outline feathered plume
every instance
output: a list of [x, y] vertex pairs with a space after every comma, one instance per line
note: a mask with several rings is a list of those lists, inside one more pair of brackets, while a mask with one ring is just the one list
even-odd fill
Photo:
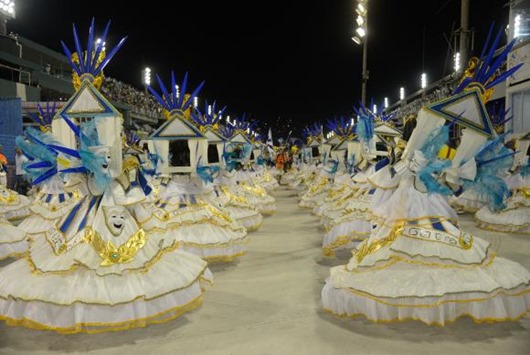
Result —
[[109, 20], [102, 35], [98, 37], [98, 41], [96, 42], [94, 19], [93, 17], [89, 28], [88, 41], [86, 49], [82, 48], [80, 39], [75, 24], [73, 26], [73, 33], [75, 45], [75, 52], [72, 52], [62, 40], [61, 43], [65, 54], [72, 68], [79, 77], [86, 74], [96, 77], [102, 73], [102, 71], [121, 47], [125, 41], [126, 37], [122, 38], [115, 47], [108, 51], [106, 49], [106, 39], [111, 22]]
[[302, 133], [305, 139], [309, 141], [318, 140], [323, 136], [323, 125], [318, 122], [316, 122], [311, 125], [306, 127], [305, 127]]
[[234, 131], [233, 132], [234, 135], [240, 132], [244, 134], [248, 135], [248, 132], [252, 132], [257, 125], [259, 121], [254, 120], [251, 122], [247, 120], [247, 117], [245, 112], [241, 117], [236, 117], [236, 118], [233, 123], [229, 123], [232, 125]]
[[225, 137], [230, 138], [234, 136], [235, 131], [234, 126], [233, 126], [230, 124], [226, 124], [219, 129], [219, 133]]
[[196, 170], [197, 174], [205, 184], [213, 182], [215, 177], [219, 172], [220, 171], [220, 167], [218, 166], [214, 166], [204, 165], [201, 163], [202, 157], [199, 157]]
[[353, 107], [354, 111], [358, 117], [358, 120], [356, 125], [355, 132], [361, 142], [365, 144], [370, 144], [370, 143], [374, 137], [374, 114], [369, 110], [360, 102], [360, 108]]
[[235, 145], [231, 143], [228, 144], [224, 143], [223, 146], [223, 154], [222, 156], [225, 163], [226, 170], [230, 172], [234, 170], [237, 166], [238, 160], [237, 152], [235, 151], [236, 145]]
[[225, 106], [218, 111], [216, 107], [216, 103], [215, 100], [211, 106], [206, 100], [204, 113], [203, 111], [202, 113], [198, 107], [195, 112], [191, 114], [192, 119], [194, 120], [199, 127], [214, 127], [220, 123], [221, 118], [225, 111], [227, 107]]
[[491, 107], [488, 111], [490, 119], [497, 132], [500, 132], [506, 123], [513, 119], [513, 115], [509, 115], [510, 109], [505, 110], [504, 103]]
[[31, 119], [38, 124], [40, 131], [32, 127], [27, 127], [24, 132], [24, 136], [18, 136], [15, 141], [17, 145], [28, 159], [23, 168], [30, 178], [33, 185], [36, 185], [54, 176], [58, 171], [57, 165], [58, 153], [52, 146], [61, 146], [50, 133], [51, 129], [51, 124], [55, 115], [56, 109], [55, 102], [52, 107], [48, 101], [45, 109], [39, 104], [37, 104], [38, 115], [34, 113], [30, 113]]
[[416, 172], [418, 177], [425, 186], [429, 193], [438, 193], [444, 195], [448, 195], [453, 194], [451, 190], [437, 181], [436, 176], [451, 165], [451, 160], [441, 160], [437, 158], [439, 151], [448, 140], [449, 136], [449, 124], [435, 128], [430, 134], [428, 138], [420, 149], [427, 163]]
[[460, 83], [454, 91], [454, 95], [463, 91], [473, 83], [479, 83], [487, 91], [491, 89], [496, 85], [505, 80], [521, 67], [524, 63], [521, 63], [500, 74], [500, 68], [506, 60], [517, 39], [514, 38], [504, 49], [501, 53], [494, 58], [494, 55], [499, 46], [499, 44], [504, 32], [504, 28], [499, 28], [496, 36], [490, 47], [490, 42], [495, 24], [491, 24], [485, 44], [479, 58], [471, 58], [470, 65], [466, 72], [464, 77]]
[[353, 139], [355, 132], [355, 126], [350, 124], [350, 121], [341, 116], [340, 119], [335, 118], [332, 120], [327, 119], [327, 128], [331, 131], [335, 133], [336, 135], [342, 139]]
[[179, 91], [177, 87], [175, 75], [173, 71], [171, 73], [171, 87], [169, 92], [159, 75], [156, 76], [161, 91], [160, 95], [152, 86], [148, 85], [148, 89], [151, 93], [162, 106], [168, 119], [171, 115], [177, 112], [183, 113], [192, 105], [194, 100], [204, 85], [204, 81], [200, 83], [190, 95], [187, 95], [188, 83], [188, 73], [186, 72]]
[[58, 144], [49, 132], [43, 132], [32, 127], [27, 127], [24, 132], [24, 136], [18, 136], [15, 140], [17, 147], [19, 147], [28, 160], [23, 166], [23, 168], [31, 179], [32, 185], [37, 185], [57, 174], [57, 152], [50, 146]]
[[95, 186], [102, 190], [110, 183], [111, 179], [110, 175], [105, 171], [109, 164], [108, 159], [106, 155], [105, 148], [100, 142], [96, 124], [98, 119], [96, 118], [90, 121], [82, 123], [80, 128], [74, 124], [66, 115], [62, 114], [61, 116], [72, 130], [77, 138], [79, 143], [79, 149], [75, 150], [53, 144], [52, 148], [62, 154], [76, 160], [80, 165], [73, 163], [69, 163], [67, 168], [59, 170], [62, 173], [70, 173], [89, 172], [94, 178]]
[[484, 145], [475, 156], [475, 160], [477, 165], [477, 173], [474, 181], [464, 180], [463, 189], [473, 189], [479, 196], [479, 197], [487, 202], [491, 210], [496, 211], [503, 209], [505, 207], [504, 200], [510, 196], [509, 188], [501, 177], [513, 166], [513, 156], [516, 152], [509, 150], [504, 144], [504, 139], [507, 133], [494, 137]]
[[49, 104], [51, 103], [47, 101], [45, 109], [38, 103], [37, 106], [38, 114], [31, 112], [29, 114], [31, 119], [39, 126], [42, 131], [46, 131], [51, 130], [52, 122], [56, 112], [56, 102], [53, 102], [53, 106]]

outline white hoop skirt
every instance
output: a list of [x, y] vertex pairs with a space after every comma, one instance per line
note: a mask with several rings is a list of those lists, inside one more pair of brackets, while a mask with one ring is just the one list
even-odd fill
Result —
[[440, 195], [421, 193], [408, 184], [398, 188], [379, 212], [387, 218], [372, 233], [369, 239], [360, 244], [347, 265], [333, 267], [322, 291], [322, 301], [325, 309], [339, 316], [363, 316], [374, 322], [389, 322], [411, 320], [418, 320], [430, 325], [443, 325], [465, 315], [477, 322], [510, 321], [519, 319], [530, 311], [530, 272], [517, 263], [497, 256], [492, 245], [459, 229], [456, 218], [445, 198]]
[[109, 225], [108, 215], [99, 209], [94, 221], [89, 217], [93, 230], [87, 227], [74, 235], [68, 234], [65, 239], [50, 230], [46, 234], [32, 236], [27, 257], [14, 262], [0, 270], [0, 318], [10, 325], [67, 333], [85, 332], [90, 333], [114, 330], [120, 330], [168, 321], [199, 305], [203, 289], [213, 279], [205, 261], [178, 248], [178, 243], [171, 244], [165, 240], [163, 232], [147, 233], [137, 227], [127, 210], [116, 208], [126, 221], [121, 233], [113, 235], [105, 225]]
[[501, 232], [530, 234], [530, 187], [522, 186], [512, 192], [512, 195], [506, 204], [506, 208], [500, 211], [492, 211], [488, 206], [484, 206], [476, 212], [475, 217], [478, 226], [483, 229]]

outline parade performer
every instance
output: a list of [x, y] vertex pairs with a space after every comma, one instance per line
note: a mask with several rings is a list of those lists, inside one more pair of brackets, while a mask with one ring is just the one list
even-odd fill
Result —
[[[89, 31], [87, 48], [83, 50], [74, 24], [76, 60], [67, 46], [63, 43], [64, 50], [72, 65], [76, 92], [58, 113], [53, 123], [57, 142], [31, 140], [26, 148], [34, 159], [29, 167], [37, 177], [32, 183], [44, 182], [61, 174], [80, 174], [85, 194], [44, 232], [31, 236], [28, 256], [4, 267], [0, 272], [0, 319], [10, 325], [69, 334], [81, 332], [92, 333], [146, 326], [150, 324], [166, 322], [200, 305], [204, 287], [211, 282], [212, 276], [204, 260], [179, 248], [179, 244], [166, 238], [165, 230], [147, 231], [141, 227], [131, 212], [132, 207], [139, 202], [140, 191], [131, 192], [123, 185], [122, 175], [128, 175], [133, 168], [122, 155], [121, 114], [101, 95], [98, 88], [103, 79], [102, 71], [123, 43], [125, 38], [106, 54], [103, 45], [110, 25], [107, 25], [99, 43], [94, 45], [96, 36], [93, 20]], [[139, 190], [145, 194], [149, 192], [144, 184]], [[69, 148], [67, 142], [75, 143]]]
[[[162, 106], [167, 120], [150, 138], [157, 152], [162, 155], [165, 165], [161, 167], [162, 172], [172, 176], [156, 202], [148, 205], [143, 204], [134, 211], [144, 230], [152, 231], [162, 228], [167, 230], [167, 238], [177, 239], [185, 250], [191, 252], [210, 262], [233, 262], [246, 253], [248, 240], [246, 229], [225, 211], [213, 205], [208, 198], [213, 186], [204, 184], [203, 179], [209, 180], [214, 178], [203, 174], [212, 171], [204, 169], [207, 165], [208, 140], [195, 125], [184, 117], [184, 113], [202, 88], [203, 82], [187, 97], [177, 94], [175, 73], [171, 72], [171, 88], [169, 91], [159, 76], [157, 76], [160, 89], [160, 93], [150, 86], [149, 90]], [[188, 74], [186, 73], [180, 87], [183, 93], [187, 90]]]
[[[466, 315], [477, 322], [510, 321], [519, 319], [530, 311], [530, 272], [519, 264], [498, 256], [492, 244], [462, 230], [459, 225], [457, 215], [444, 197], [452, 193], [447, 185], [454, 189], [473, 183], [481, 183], [480, 178], [490, 163], [503, 165], [512, 156], [504, 150], [503, 142], [495, 136], [484, 105], [494, 86], [517, 70], [519, 65], [498, 76], [497, 68], [506, 57], [514, 43], [510, 43], [494, 61], [492, 57], [502, 34], [500, 30], [491, 48], [488, 41], [474, 72], [463, 80], [451, 97], [423, 108], [419, 112], [416, 127], [403, 154], [404, 165], [397, 173], [400, 178], [399, 185], [383, 207], [385, 219], [357, 249], [347, 264], [331, 268], [330, 274], [322, 291], [323, 307], [336, 315], [349, 316], [361, 315], [374, 322], [417, 320], [430, 325], [443, 325]], [[452, 161], [438, 159], [438, 152], [448, 138], [449, 126], [455, 122], [465, 127], [461, 143]]]

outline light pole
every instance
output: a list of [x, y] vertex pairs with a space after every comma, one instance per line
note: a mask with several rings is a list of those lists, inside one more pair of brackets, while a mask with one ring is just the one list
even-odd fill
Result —
[[13, 0], [0, 0], [0, 35], [6, 36], [7, 34], [7, 26], [6, 24], [8, 20], [15, 19], [15, 13], [16, 15], [15, 8], [15, 4]]
[[420, 78], [421, 82], [422, 96], [422, 98], [425, 98], [426, 96], [427, 81], [427, 77], [426, 73], [422, 73]]
[[148, 67], [147, 67], [143, 70], [142, 71], [142, 80], [145, 86], [146, 93], [148, 91], [147, 87], [151, 84], [151, 69]]
[[366, 94], [367, 82], [369, 78], [369, 72], [367, 68], [367, 47], [368, 43], [367, 39], [368, 19], [368, 0], [356, 0], [357, 6], [355, 12], [357, 15], [356, 21], [357, 25], [356, 32], [352, 38], [355, 43], [363, 45], [362, 70], [362, 76], [361, 99], [362, 105], [365, 106], [366, 104]]

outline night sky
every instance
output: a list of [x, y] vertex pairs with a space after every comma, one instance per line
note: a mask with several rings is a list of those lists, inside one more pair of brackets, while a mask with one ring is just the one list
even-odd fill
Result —
[[[118, 8], [117, 1], [17, 0], [17, 19], [7, 22], [8, 30], [62, 52], [60, 39], [73, 49], [72, 23], [77, 25], [82, 37], [86, 39], [90, 18], [95, 17], [97, 29], [101, 31], [108, 20], [112, 20], [108, 45], [128, 35], [127, 42], [106, 69], [106, 74], [141, 88], [141, 69], [147, 65], [169, 83], [170, 71], [174, 70], [178, 80], [188, 71], [191, 84], [195, 86], [204, 80], [206, 84], [198, 97], [229, 106], [227, 111], [233, 118], [244, 113], [260, 122], [269, 121], [293, 122], [298, 129], [314, 122], [342, 115], [350, 116], [354, 105], [358, 105], [361, 93], [362, 48], [351, 40], [355, 24], [355, 0], [331, 0], [205, 1], [199, 0], [170, 2], [177, 11], [162, 7], [168, 2], [146, 1], [144, 6], [132, 5]], [[408, 94], [419, 89], [421, 72], [425, 70], [431, 82], [452, 71], [452, 63], [447, 42], [452, 30], [460, 26], [460, 0], [369, 0], [369, 18], [368, 67], [370, 74], [366, 98], [381, 105], [386, 95], [391, 103], [397, 100], [400, 86], [404, 86]], [[471, 0], [470, 26], [476, 30], [474, 52], [480, 52], [490, 25], [494, 21], [497, 26], [506, 26], [509, 11], [505, 0]]]

